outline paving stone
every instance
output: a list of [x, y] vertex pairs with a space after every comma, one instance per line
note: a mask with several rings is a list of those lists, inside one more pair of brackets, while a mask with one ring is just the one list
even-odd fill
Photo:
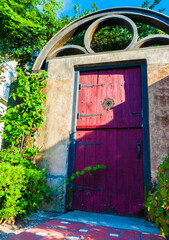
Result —
[[43, 236], [45, 236], [49, 234], [48, 232], [37, 232], [36, 235]]
[[110, 233], [109, 236], [110, 236], [113, 237], [111, 236], [118, 237], [119, 237], [119, 234]]
[[111, 233], [118, 234], [122, 233], [121, 232], [121, 230], [119, 229], [115, 229], [111, 230]]
[[46, 226], [46, 228], [36, 227], [35, 227], [33, 228], [28, 229], [25, 231], [24, 232], [29, 233], [36, 234], [34, 233], [41, 232], [47, 232], [48, 231]]
[[112, 230], [112, 228], [110, 227], [102, 226], [96, 225], [95, 228], [101, 229]]
[[146, 232], [142, 232], [142, 234], [148, 236], [146, 235], [151, 235], [151, 233]]
[[[65, 237], [61, 235], [59, 236], [60, 235], [56, 236], [49, 236], [38, 239], [41, 240], [56, 240], [54, 239], [61, 240], [65, 240]], [[27, 238], [27, 240], [28, 240], [28, 239]]]
[[81, 228], [86, 224], [83, 223], [69, 223], [63, 226], [60, 226], [61, 229], [72, 230], [73, 231], [77, 230]]
[[56, 227], [60, 226], [65, 225], [63, 222], [62, 224], [60, 220], [51, 220], [46, 222], [42, 224], [48, 226], [56, 226], [54, 227], [58, 226]]
[[69, 235], [69, 236], [73, 236], [80, 237], [80, 238], [84, 236], [86, 233], [87, 232], [83, 232], [75, 231], [76, 232], [71, 232]]
[[88, 232], [90, 230], [84, 229], [80, 229], [77, 231], [82, 232]]
[[153, 239], [152, 236], [143, 236], [143, 238], [141, 239], [146, 240], [152, 240]]
[[105, 239], [108, 240], [130, 240], [130, 239], [118, 237], [110, 236], [109, 236]]
[[[44, 224], [46, 223], [42, 224], [44, 223], [41, 224], [34, 227], [35, 229], [35, 227], [41, 229], [45, 229], [49, 226]], [[31, 228], [26, 229], [29, 230]]]
[[38, 237], [42, 237], [41, 236], [30, 234], [22, 233], [20, 234], [19, 234], [10, 238], [7, 239], [12, 240], [36, 240], [40, 238]]
[[53, 240], [57, 239], [62, 240], [165, 240], [161, 235], [144, 232], [129, 230], [120, 229], [102, 226], [86, 224], [82, 223], [72, 222], [56, 220], [51, 220], [47, 222], [46, 222], [35, 227], [27, 230], [17, 235], [7, 238], [10, 240]]
[[71, 231], [64, 230], [58, 229], [53, 229], [49, 228], [45, 229], [38, 229], [40, 228], [36, 229], [35, 228], [33, 229], [29, 229], [29, 233], [36, 234], [39, 232], [46, 234], [49, 234], [54, 236], [55, 235], [61, 234], [65, 236], [67, 236], [71, 234], [73, 232]]
[[67, 230], [55, 229], [57, 230], [49, 229], [49, 234], [54, 236], [57, 235], [61, 234], [65, 236], [68, 236], [72, 234], [72, 231]]
[[80, 238], [78, 237], [71, 236], [67, 238], [65, 239], [67, 240], [80, 240]]
[[58, 229], [52, 232], [49, 232], [49, 233], [51, 236], [60, 235], [67, 237], [69, 236], [73, 236], [80, 237], [84, 235], [86, 233], [75, 232], [77, 231], [72, 231], [66, 230]]
[[64, 239], [65, 240], [71, 233], [67, 231], [60, 231], [58, 230], [52, 233], [49, 233], [48, 235], [41, 238], [39, 239], [42, 240], [57, 239], [61, 240]]
[[109, 233], [108, 231], [99, 229], [100, 230], [96, 229], [98, 230], [94, 229], [91, 229], [86, 235], [81, 238], [84, 240], [103, 240], [107, 237]]
[[120, 236], [120, 237], [125, 238], [127, 238], [131, 240], [141, 240], [141, 233], [137, 231], [127, 230], [123, 230]]
[[86, 225], [85, 226], [84, 224], [83, 229], [90, 230], [94, 228], [96, 226], [88, 224]]
[[142, 239], [145, 240], [151, 240], [153, 236], [152, 235], [151, 233], [147, 234], [149, 233], [142, 233]]
[[40, 232], [43, 233], [41, 232], [46, 233], [55, 233], [57, 229], [48, 228], [48, 227], [44, 229], [42, 228], [37, 227], [39, 228], [34, 227], [36, 228], [32, 228], [25, 231], [25, 232], [33, 234], [38, 234], [36, 233]]
[[161, 236], [156, 234], [152, 234], [146, 235], [147, 234], [142, 234], [142, 239], [145, 240], [166, 240]]

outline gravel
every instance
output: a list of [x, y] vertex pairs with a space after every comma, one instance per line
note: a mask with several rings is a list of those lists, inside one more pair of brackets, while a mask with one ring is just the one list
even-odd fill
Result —
[[19, 220], [14, 223], [16, 224], [4, 224], [0, 225], [0, 239], [3, 240], [13, 236], [22, 232], [26, 230], [27, 229], [31, 228], [40, 224], [47, 221], [55, 219], [55, 218], [60, 215], [59, 213], [40, 211], [38, 211], [28, 216], [23, 220]]

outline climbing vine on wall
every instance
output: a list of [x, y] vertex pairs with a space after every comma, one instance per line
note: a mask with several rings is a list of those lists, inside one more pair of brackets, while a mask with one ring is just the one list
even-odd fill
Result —
[[73, 182], [75, 178], [79, 178], [79, 177], [84, 175], [87, 171], [88, 172], [90, 176], [94, 173], [92, 172], [99, 170], [104, 169], [108, 166], [101, 164], [101, 165], [100, 164], [93, 166], [94, 167], [89, 166], [84, 169], [80, 171], [78, 171], [74, 173], [69, 177], [71, 178], [66, 178], [64, 182], [62, 184], [55, 187], [56, 191], [59, 191], [61, 189], [62, 191], [65, 184], [72, 186], [71, 185]]
[[44, 119], [44, 101], [46, 97], [42, 92], [42, 88], [46, 85], [47, 73], [44, 71], [26, 77], [21, 69], [17, 69], [17, 79], [15, 82], [16, 90], [11, 96], [15, 102], [14, 106], [8, 109], [4, 117], [1, 117], [1, 121], [3, 121], [5, 125], [2, 136], [5, 143], [5, 148], [0, 151], [0, 222], [6, 221], [10, 223], [15, 221], [16, 216], [23, 217], [32, 212], [38, 207], [41, 200], [45, 198], [48, 200], [50, 196], [50, 188], [46, 186], [44, 170], [39, 171], [34, 163], [34, 159], [38, 151], [35, 146], [35, 140], [34, 136], [40, 126], [42, 126]]
[[40, 73], [33, 74], [29, 76], [26, 76], [20, 68], [16, 69], [18, 75], [17, 79], [15, 83], [16, 87], [16, 90], [11, 96], [18, 104], [8, 109], [6, 114], [1, 120], [5, 123], [4, 132], [2, 136], [7, 145], [5, 149], [1, 151], [0, 156], [2, 160], [9, 161], [13, 164], [18, 164], [20, 160], [23, 160], [23, 158], [31, 163], [33, 163], [35, 155], [39, 152], [34, 145], [34, 136], [37, 130], [42, 124], [44, 120], [44, 116], [43, 113], [45, 109], [43, 103], [46, 97], [42, 92], [42, 88], [46, 85], [47, 74], [44, 70]]

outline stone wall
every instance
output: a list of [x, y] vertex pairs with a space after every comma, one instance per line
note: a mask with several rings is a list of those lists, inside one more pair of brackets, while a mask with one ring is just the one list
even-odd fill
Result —
[[[116, 64], [127, 63], [146, 60], [147, 64], [149, 110], [150, 151], [151, 165], [151, 174], [154, 179], [157, 169], [162, 157], [166, 156], [169, 145], [169, 94], [169, 46], [164, 47], [153, 47], [127, 51], [119, 51], [86, 55], [80, 55], [54, 58], [48, 61], [48, 72], [49, 78], [45, 92], [47, 96], [46, 105], [46, 121], [43, 128], [38, 132], [42, 135], [38, 139], [38, 144], [40, 147], [40, 153], [37, 162], [40, 168], [46, 168], [47, 172], [47, 180], [50, 186], [53, 187], [62, 183], [67, 176], [68, 158], [69, 141], [71, 130], [72, 109], [74, 89], [74, 70], [76, 67], [89, 66], [93, 66]], [[50, 205], [43, 205], [43, 207], [49, 210], [62, 212], [64, 211], [65, 197], [65, 186], [59, 193], [58, 198], [56, 192], [54, 192], [52, 201]]]
[[167, 155], [167, 151], [169, 148], [169, 64], [167, 64], [163, 66], [158, 65], [151, 67], [149, 71], [149, 78], [153, 83], [149, 85], [149, 116], [150, 122], [149, 120], [150, 136], [150, 143], [151, 163], [151, 168], [152, 178], [155, 178], [156, 173], [158, 166], [161, 162], [161, 158], [165, 157]]

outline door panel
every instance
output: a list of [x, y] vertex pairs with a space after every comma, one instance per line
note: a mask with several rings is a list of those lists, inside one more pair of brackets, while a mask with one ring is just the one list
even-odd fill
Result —
[[[105, 164], [108, 168], [93, 172], [92, 177], [88, 173], [74, 180], [73, 203], [72, 208], [85, 211], [102, 212], [109, 212], [125, 214], [132, 214], [138, 212], [143, 208], [144, 204], [143, 160], [142, 129], [137, 128], [132, 129], [97, 129], [89, 131], [87, 130], [78, 130], [77, 133], [78, 137], [76, 142], [83, 143], [101, 143], [101, 145], [78, 145], [76, 149], [76, 156], [75, 171], [84, 170], [89, 166], [93, 166], [99, 164]], [[137, 159], [137, 142], [141, 142], [140, 160]]]
[[[89, 166], [93, 166], [99, 164], [105, 164], [107, 168], [93, 172], [92, 177], [87, 173], [83, 176], [78, 177], [73, 183], [73, 196], [72, 209], [97, 212], [105, 212], [123, 214], [131, 214], [139, 212], [144, 206], [144, 187], [143, 164], [143, 146], [141, 106], [141, 80], [139, 67], [131, 69], [114, 70], [83, 72], [80, 75], [80, 84], [78, 104], [78, 112], [81, 116], [77, 119], [76, 146], [75, 161], [74, 172], [84, 170]], [[107, 110], [103, 107], [103, 103], [106, 98], [113, 99], [114, 103], [113, 109]]]
[[[137, 127], [141, 127], [142, 123], [141, 104], [141, 76], [139, 67], [134, 69], [120, 70], [114, 70], [91, 72], [83, 72], [80, 77], [80, 85], [82, 86], [79, 91], [78, 113], [83, 114], [96, 114], [96, 116], [84, 116], [80, 117], [77, 121], [77, 128], [116, 128]], [[108, 98], [112, 99], [114, 102], [114, 106], [112, 110], [107, 110], [103, 108], [103, 101]], [[96, 85], [92, 87], [86, 87], [92, 85]]]

